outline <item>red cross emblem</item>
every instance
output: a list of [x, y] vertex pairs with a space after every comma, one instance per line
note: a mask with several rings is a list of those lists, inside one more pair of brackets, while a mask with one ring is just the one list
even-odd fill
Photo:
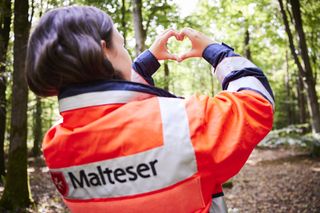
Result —
[[69, 189], [64, 176], [62, 172], [50, 172], [52, 180], [53, 180], [53, 182], [60, 193], [64, 196], [66, 196], [68, 192]]

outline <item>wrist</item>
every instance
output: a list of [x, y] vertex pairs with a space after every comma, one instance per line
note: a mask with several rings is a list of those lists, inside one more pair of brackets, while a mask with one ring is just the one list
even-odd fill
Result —
[[150, 73], [150, 77], [153, 74], [159, 69], [160, 65], [159, 61], [155, 55], [154, 55], [149, 49], [144, 51], [144, 58], [143, 63], [146, 67], [146, 70], [147, 68], [149, 75]]
[[148, 53], [153, 60], [155, 60], [159, 61], [159, 57], [156, 53], [156, 52], [152, 50], [152, 48], [148, 49], [145, 51], [148, 52]]
[[205, 48], [202, 54], [202, 57], [215, 68], [220, 62], [223, 58], [233, 56], [238, 56], [238, 54], [236, 54], [233, 52], [233, 48], [223, 43], [212, 43]]
[[151, 45], [151, 47], [147, 50], [155, 59], [159, 61], [160, 60], [160, 56], [159, 51], [156, 50], [159, 48], [155, 47], [153, 46], [155, 45]]
[[202, 57], [204, 57], [205, 53], [205, 52], [210, 46], [215, 45], [219, 45], [223, 44], [215, 41], [209, 43], [203, 48]]

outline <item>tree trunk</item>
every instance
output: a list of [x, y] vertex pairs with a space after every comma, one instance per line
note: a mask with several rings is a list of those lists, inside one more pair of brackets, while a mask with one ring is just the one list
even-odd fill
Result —
[[286, 89], [287, 95], [286, 93], [287, 98], [286, 103], [287, 107], [286, 108], [288, 121], [288, 125], [295, 123], [293, 121], [293, 119], [294, 119], [292, 107], [292, 102], [291, 91], [290, 80], [289, 65], [288, 61], [289, 63], [288, 53], [286, 49], [286, 72], [285, 81]]
[[[7, 113], [6, 106], [7, 108], [6, 93], [6, 57], [8, 48], [11, 18], [12, 11], [11, 10], [11, 0], [0, 0], [0, 12], [1, 10], [0, 17], [0, 177], [3, 176], [5, 175], [5, 165], [4, 150], [4, 146], [6, 126], [6, 117]], [[3, 180], [0, 178], [0, 183]]]
[[133, 16], [134, 28], [136, 44], [136, 54], [137, 56], [145, 50], [145, 46], [146, 34], [145, 30], [143, 26], [142, 9], [142, 1], [140, 0], [133, 0]]
[[298, 1], [292, 0], [292, 7], [293, 17], [295, 21], [295, 26], [297, 31], [299, 35], [299, 45], [301, 49], [302, 56], [305, 66], [304, 70], [300, 62], [294, 46], [292, 33], [291, 32], [287, 18], [286, 13], [283, 6], [282, 0], [278, 0], [280, 7], [283, 19], [289, 42], [290, 49], [300, 74], [303, 79], [305, 89], [306, 87], [308, 106], [310, 115], [312, 130], [314, 132], [320, 132], [320, 123], [319, 106], [316, 92], [315, 87], [315, 83], [312, 74], [312, 70], [310, 65], [310, 61], [306, 62], [304, 61], [309, 59], [307, 52], [307, 47], [304, 36], [300, 11], [300, 6]]
[[27, 169], [27, 111], [28, 91], [24, 73], [26, 52], [26, 49], [30, 26], [28, 19], [28, 0], [22, 0], [14, 2], [14, 33], [15, 37], [14, 44], [14, 68], [13, 77], [12, 100], [11, 129], [10, 130], [10, 144], [8, 164], [8, 169], [6, 179], [5, 188], [0, 202], [2, 207], [6, 209], [10, 209], [16, 211], [20, 211], [31, 204], [30, 192], [29, 187]]
[[[281, 13], [282, 15], [285, 28], [288, 38], [290, 50], [293, 57], [294, 61], [297, 66], [298, 70], [298, 74], [296, 82], [297, 88], [296, 86], [297, 90], [299, 113], [299, 123], [305, 123], [307, 122], [306, 115], [306, 108], [304, 88], [303, 83], [303, 79], [302, 81], [304, 71], [297, 54], [296, 52], [296, 48], [295, 48], [292, 34], [290, 28], [285, 9], [284, 8], [282, 0], [278, 0], [279, 2]], [[293, 19], [291, 14], [289, 10], [288, 12], [290, 16], [291, 23], [293, 23]], [[288, 5], [285, 6], [288, 8]]]
[[300, 4], [298, 0], [290, 0], [292, 8], [292, 12], [295, 23], [295, 27], [299, 37], [299, 45], [301, 52], [302, 59], [304, 64], [304, 83], [307, 93], [307, 97], [310, 115], [312, 125], [312, 129], [314, 133], [320, 133], [320, 118], [319, 105], [316, 91], [315, 82], [313, 75], [312, 68], [308, 52], [308, 49], [303, 28], [303, 24], [302, 22], [300, 8]]
[[[314, 74], [313, 73], [314, 79], [317, 85], [317, 69], [318, 71], [317, 56], [318, 52], [316, 50], [312, 50], [314, 51], [311, 51], [311, 59], [313, 67], [312, 67]], [[318, 39], [317, 32], [313, 31], [311, 34], [311, 46], [314, 48], [318, 47], [317, 46]], [[320, 36], [320, 31], [319, 34]]]
[[247, 28], [245, 33], [245, 37], [244, 44], [245, 44], [244, 49], [244, 55], [247, 59], [251, 61], [252, 60], [250, 48], [249, 43], [250, 45], [250, 36], [248, 28]]
[[126, 45], [127, 34], [126, 25], [126, 0], [122, 0], [121, 13], [122, 14], [121, 19], [121, 23], [123, 31], [124, 44]]
[[297, 78], [297, 92], [298, 98], [299, 116], [299, 123], [307, 123], [307, 119], [306, 107], [306, 103], [304, 91], [302, 76], [300, 75], [298, 75]]
[[42, 118], [41, 120], [42, 110], [41, 101], [40, 97], [36, 97], [36, 107], [34, 113], [33, 119], [34, 119], [33, 131], [34, 135], [34, 142], [32, 152], [34, 157], [38, 157], [40, 155], [41, 151], [40, 147], [42, 139]]
[[165, 82], [164, 86], [164, 90], [169, 91], [169, 82], [170, 84], [169, 75], [169, 70], [168, 61], [166, 61], [168, 60], [164, 61], [164, 84]]
[[300, 74], [303, 73], [304, 73], [304, 71], [301, 64], [297, 54], [296, 51], [293, 40], [293, 37], [290, 29], [289, 24], [286, 13], [283, 6], [282, 0], [278, 0], [279, 2], [280, 8], [284, 23], [286, 32], [288, 37], [289, 44], [290, 50], [293, 56], [294, 61], [298, 68]]

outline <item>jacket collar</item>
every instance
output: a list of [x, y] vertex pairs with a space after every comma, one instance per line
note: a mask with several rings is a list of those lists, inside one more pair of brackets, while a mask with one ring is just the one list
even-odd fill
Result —
[[134, 82], [115, 80], [111, 81], [101, 81], [92, 83], [73, 86], [68, 87], [62, 90], [58, 96], [59, 102], [59, 111], [62, 112], [75, 109], [93, 106], [104, 105], [104, 104], [127, 103], [131, 101], [144, 100], [155, 96], [164, 97], [168, 97], [177, 98], [176, 96], [162, 89], [147, 85]]

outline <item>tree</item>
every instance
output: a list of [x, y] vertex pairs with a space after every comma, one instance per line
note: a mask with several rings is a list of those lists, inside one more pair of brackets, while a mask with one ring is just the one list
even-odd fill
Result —
[[169, 69], [168, 61], [164, 61], [164, 90], [169, 91], [170, 80], [169, 77], [170, 72]]
[[244, 55], [247, 59], [252, 60], [250, 48], [250, 35], [248, 27], [247, 27], [245, 31], [244, 47]]
[[34, 118], [33, 131], [34, 136], [33, 139], [33, 144], [32, 153], [34, 157], [38, 157], [40, 154], [41, 153], [40, 146], [42, 139], [43, 134], [42, 133], [42, 117], [41, 119], [42, 112], [42, 108], [41, 101], [40, 97], [36, 97], [36, 107], [35, 105], [33, 120]]
[[290, 49], [300, 74], [303, 78], [304, 87], [306, 88], [308, 105], [309, 109], [310, 116], [312, 129], [314, 133], [320, 133], [320, 122], [319, 105], [316, 91], [315, 86], [315, 81], [313, 75], [307, 48], [307, 45], [304, 34], [300, 10], [300, 6], [299, 1], [294, 0], [290, 1], [291, 3], [293, 16], [295, 27], [299, 37], [299, 44], [301, 55], [304, 65], [303, 67], [297, 54], [296, 49], [294, 45], [293, 36], [289, 24], [282, 0], [278, 0], [279, 2], [280, 8], [289, 42]]
[[127, 14], [126, 7], [126, 1], [124, 0], [122, 0], [121, 11], [121, 27], [123, 30], [124, 43], [126, 46], [127, 40], [127, 32], [126, 27], [127, 29], [126, 25], [127, 27], [126, 20], [126, 12]]
[[136, 56], [137, 56], [145, 50], [146, 31], [143, 26], [142, 9], [142, 1], [140, 0], [133, 0], [132, 4], [133, 10], [133, 16], [134, 28], [136, 44], [135, 50], [136, 48]]
[[315, 85], [315, 80], [313, 74], [311, 63], [308, 52], [308, 49], [302, 22], [300, 7], [300, 2], [296, 0], [290, 0], [292, 8], [293, 17], [295, 21], [295, 27], [299, 37], [299, 48], [300, 46], [302, 60], [304, 64], [304, 83], [307, 93], [307, 97], [309, 109], [313, 132], [318, 133], [320, 133], [320, 115], [318, 99]]
[[11, 0], [0, 0], [0, 177], [5, 175], [5, 170], [4, 147], [5, 135], [7, 114], [6, 109], [7, 105], [6, 96], [6, 83], [7, 85], [6, 76], [6, 62], [7, 56], [6, 58], [8, 48], [11, 20], [11, 14], [12, 16], [11, 8]]
[[298, 73], [298, 74], [296, 77], [296, 86], [298, 102], [299, 114], [299, 123], [307, 123], [307, 119], [306, 104], [305, 89], [303, 84], [303, 80], [302, 76]]
[[14, 44], [14, 70], [13, 74], [12, 103], [11, 128], [10, 131], [10, 145], [8, 163], [8, 169], [6, 179], [5, 188], [0, 203], [3, 208], [8, 209], [14, 209], [14, 210], [27, 207], [31, 204], [31, 195], [30, 195], [27, 170], [27, 112], [28, 90], [24, 73], [26, 52], [26, 46], [28, 39], [30, 24], [28, 17], [28, 11], [29, 7], [28, 0], [21, 0], [19, 1], [15, 1], [14, 6], [14, 33], [15, 37]]

